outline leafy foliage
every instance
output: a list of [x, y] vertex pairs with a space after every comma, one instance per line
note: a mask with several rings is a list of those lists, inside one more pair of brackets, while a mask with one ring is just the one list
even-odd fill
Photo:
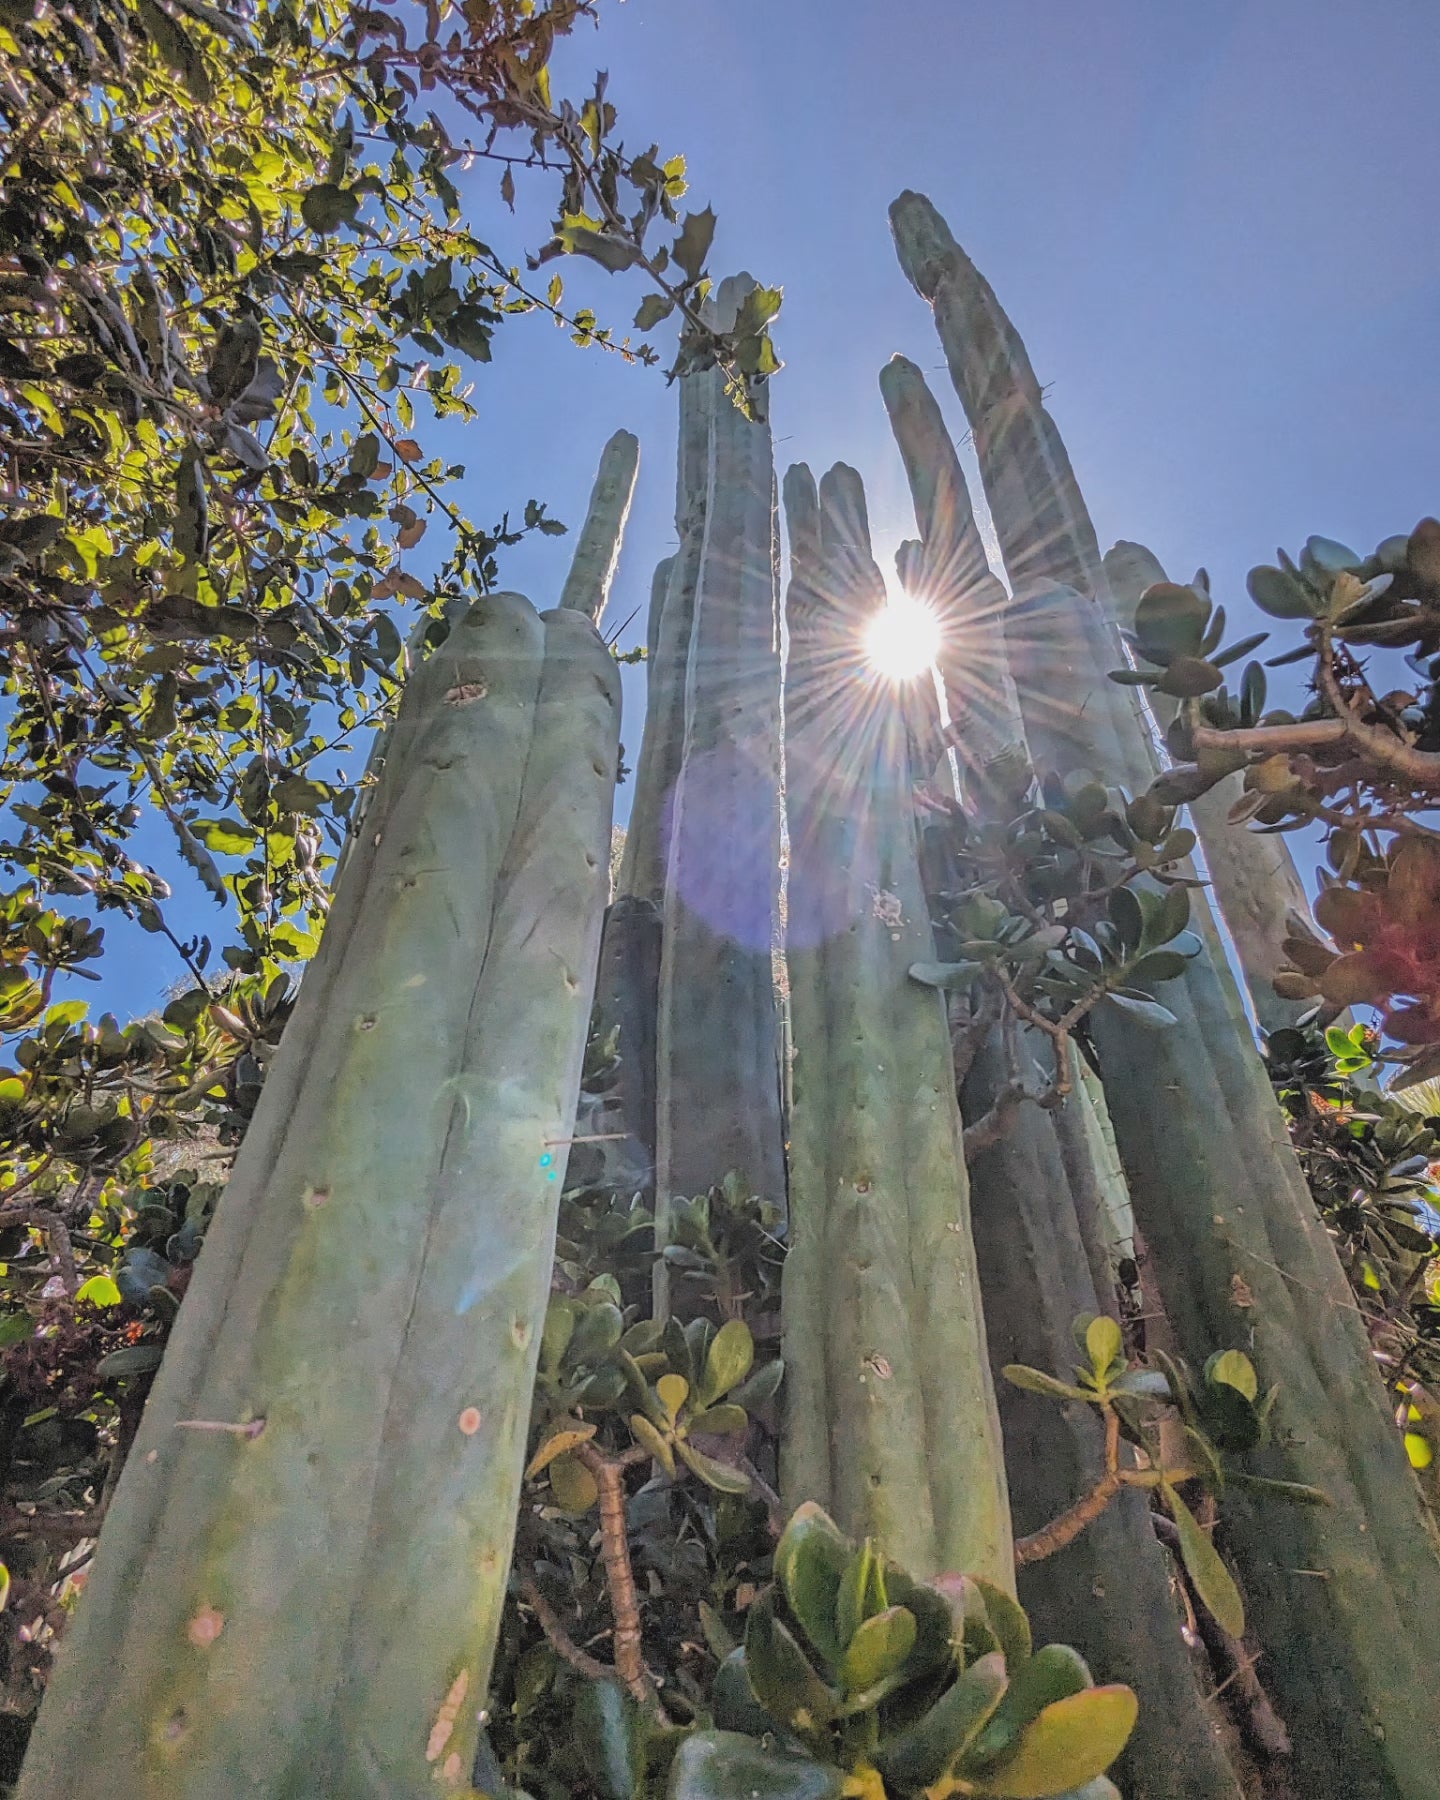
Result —
[[[1245, 1630], [1244, 1601], [1228, 1568], [1178, 1490], [1193, 1480], [1218, 1499], [1229, 1488], [1303, 1504], [1328, 1504], [1319, 1490], [1251, 1475], [1235, 1461], [1266, 1444], [1276, 1388], [1261, 1395], [1255, 1366], [1244, 1352], [1233, 1349], [1212, 1353], [1197, 1379], [1181, 1360], [1154, 1350], [1146, 1365], [1132, 1367], [1125, 1353], [1121, 1326], [1102, 1314], [1077, 1318], [1073, 1332], [1086, 1357], [1069, 1382], [1025, 1365], [1008, 1365], [1003, 1374], [1015, 1385], [1062, 1402], [1079, 1402], [1100, 1408], [1107, 1423], [1106, 1473], [1095, 1489], [1063, 1516], [1016, 1547], [1020, 1561], [1038, 1560], [1071, 1542], [1126, 1486], [1148, 1490], [1174, 1521], [1181, 1558], [1195, 1595], [1232, 1637], [1239, 1638]], [[1122, 1466], [1118, 1447], [1122, 1434], [1137, 1448], [1133, 1466]]]
[[[1440, 918], [1440, 834], [1426, 819], [1440, 796], [1440, 522], [1427, 517], [1409, 534], [1386, 539], [1368, 557], [1326, 538], [1311, 537], [1296, 560], [1279, 551], [1277, 564], [1253, 568], [1247, 585], [1255, 605], [1276, 619], [1304, 622], [1304, 644], [1270, 659], [1270, 665], [1309, 662], [1312, 697], [1300, 715], [1265, 707], [1266, 682], [1259, 663], [1247, 666], [1236, 699], [1223, 686], [1223, 668], [1263, 642], [1257, 635], [1222, 651], [1224, 608], [1213, 608], [1203, 570], [1193, 586], [1159, 583], [1141, 595], [1130, 640], [1138, 667], [1113, 672], [1111, 679], [1154, 687], [1179, 699], [1180, 708], [1166, 735], [1175, 764], [1152, 787], [1151, 796], [1167, 803], [1197, 798], [1230, 772], [1242, 770], [1244, 791], [1230, 817], [1261, 831], [1286, 832], [1318, 824], [1324, 835], [1329, 866], [1314, 914], [1333, 944], [1296, 920], [1286, 947], [1291, 963], [1276, 977], [1276, 990], [1289, 999], [1312, 998], [1328, 1020], [1356, 1003], [1377, 1008], [1388, 1060], [1403, 1064], [1402, 1079], [1420, 1080], [1440, 1070], [1440, 964], [1434, 943]], [[1364, 652], [1405, 652], [1403, 684], [1386, 689], [1360, 659]]]
[[[1000, 1104], [1007, 1109], [1018, 1096], [1056, 1105], [1070, 1089], [1069, 1039], [1087, 1044], [1090, 1014], [1102, 1004], [1122, 1010], [1145, 1025], [1167, 1028], [1175, 1018], [1150, 990], [1181, 973], [1198, 944], [1188, 931], [1190, 878], [1179, 865], [1195, 846], [1194, 832], [1176, 822], [1175, 806], [1109, 789], [1087, 774], [1037, 777], [1022, 752], [1011, 748], [970, 774], [963, 804], [931, 790], [926, 796], [934, 819], [925, 832], [926, 885], [931, 901], [938, 961], [913, 965], [911, 978], [961, 997], [955, 1009], [964, 1044], [972, 1051], [998, 1022], [1011, 1037], [1013, 1079]], [[1047, 1090], [1030, 1090], [1012, 1032], [1023, 1021], [1051, 1039], [1055, 1071]]]

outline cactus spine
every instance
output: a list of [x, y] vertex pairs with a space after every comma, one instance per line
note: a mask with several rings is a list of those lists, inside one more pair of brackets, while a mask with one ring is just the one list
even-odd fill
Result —
[[[1012, 1118], [1000, 1140], [969, 1157], [972, 1219], [992, 1370], [1014, 1362], [1061, 1369], [1073, 1359], [1071, 1321], [1113, 1305], [1110, 1210], [1129, 1210], [1122, 1176], [1098, 1160], [1104, 1137], [1096, 1099], [1077, 1077], [1075, 1091], [1058, 1114], [1027, 1106]], [[1139, 1722], [1119, 1772], [1145, 1800], [1238, 1800], [1239, 1787], [1202, 1705], [1170, 1597], [1167, 1562], [1137, 1495], [1131, 1494], [1058, 1556], [1019, 1571], [1019, 1596], [1042, 1634], [1071, 1643], [1096, 1667], [1134, 1687], [1142, 1702]], [[922, 544], [913, 588], [934, 604], [944, 624], [941, 662], [962, 757], [978, 765], [1024, 737], [1014, 690], [995, 638], [1009, 598], [988, 567], [958, 457], [933, 396], [915, 365], [897, 357], [881, 373], [882, 390], [910, 483]], [[1091, 1408], [1056, 1407], [1001, 1380], [997, 1390], [1012, 1511], [1017, 1532], [1036, 1531], [1092, 1486], [1103, 1468], [1103, 1431]], [[1017, 1030], [1009, 1054], [998, 1027], [978, 1052], [962, 1083], [961, 1106], [967, 1122], [983, 1119], [1008, 1078], [1010, 1055], [1033, 1056]]]
[[[1440, 1557], [1398, 1442], [1360, 1318], [1286, 1140], [1284, 1125], [1244, 1022], [1238, 993], [1201, 908], [1202, 952], [1164, 996], [1178, 1023], [1150, 1033], [1102, 1008], [1094, 1019], [1110, 1110], [1136, 1210], [1181, 1352], [1198, 1365], [1211, 1350], [1239, 1341], [1252, 1348], [1264, 1378], [1280, 1383], [1274, 1446], [1262, 1459], [1262, 1473], [1322, 1487], [1333, 1505], [1316, 1510], [1228, 1496], [1224, 1523], [1265, 1655], [1265, 1679], [1293, 1738], [1296, 1789], [1318, 1799], [1419, 1800], [1433, 1792], [1433, 1702], [1440, 1675]], [[1149, 785], [1155, 752], [1131, 694], [1106, 681], [1119, 644], [1099, 604], [1104, 583], [1089, 517], [1017, 333], [927, 200], [906, 194], [891, 209], [898, 250], [909, 278], [932, 304], [953, 377], [973, 427], [994, 521], [1018, 599], [1006, 635], [1028, 735], [1039, 760], [1061, 770], [1083, 766], [1137, 789]]]
[[410, 680], [366, 826], [202, 1257], [105, 1527], [97, 1564], [31, 1746], [20, 1792], [85, 1800], [214, 1800], [234, 1795], [419, 1796], [467, 1791], [508, 1565], [556, 1213], [582, 1057], [605, 882], [618, 736], [618, 681], [584, 607], [540, 615], [517, 594], [480, 600]]
[[[1229, 810], [1245, 791], [1239, 773], [1228, 776], [1190, 804], [1189, 811], [1202, 848], [1215, 902], [1229, 932], [1259, 1024], [1267, 1034], [1295, 1024], [1312, 1003], [1286, 1000], [1274, 991], [1273, 976], [1288, 961], [1283, 947], [1289, 913], [1309, 919], [1308, 898], [1284, 837], [1258, 834], [1230, 821]], [[1119, 626], [1129, 629], [1140, 594], [1150, 585], [1169, 580], [1159, 562], [1145, 546], [1121, 540], [1104, 554], [1104, 567]], [[1176, 701], [1155, 691], [1149, 701], [1163, 730], [1179, 710]]]
[[940, 997], [908, 980], [908, 964], [933, 953], [919, 868], [901, 709], [864, 669], [859, 641], [867, 613], [883, 601], [883, 585], [872, 561], [860, 477], [841, 464], [816, 488], [804, 466], [790, 470], [785, 485], [792, 558], [786, 700], [790, 876], [787, 951], [794, 1053], [790, 1154], [790, 1248], [782, 1289], [789, 1391], [782, 1471], [788, 1501], [819, 1500], [855, 1532], [874, 1535], [889, 1554], [924, 1572], [963, 1568], [1013, 1586], [1013, 1557], [997, 1417], [986, 1357], [946, 1025]]

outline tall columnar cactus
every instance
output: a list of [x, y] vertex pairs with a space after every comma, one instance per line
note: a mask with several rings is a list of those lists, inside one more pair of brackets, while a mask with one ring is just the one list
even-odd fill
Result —
[[993, 752], [1014, 721], [1004, 658], [994, 654], [1008, 595], [990, 568], [976, 522], [964, 474], [939, 407], [917, 365], [898, 354], [881, 370], [880, 387], [911, 490], [919, 536], [918, 554], [906, 555], [901, 575], [907, 589], [934, 608], [941, 632], [937, 663], [962, 757], [973, 744], [984, 743]]
[[787, 601], [790, 646], [786, 682], [787, 801], [790, 843], [787, 948], [794, 1054], [790, 1154], [790, 1245], [783, 1290], [788, 1399], [781, 1471], [789, 1503], [812, 1499], [919, 1571], [962, 1569], [1013, 1585], [1012, 1549], [998, 1425], [985, 1348], [946, 1022], [940, 997], [908, 980], [909, 963], [934, 953], [919, 869], [903, 723], [895, 695], [865, 669], [860, 640], [867, 614], [883, 601], [883, 585], [872, 561], [860, 477], [842, 465], [828, 473], [818, 491], [804, 466], [790, 470], [784, 485], [793, 569]]
[[[1107, 1214], [1116, 1184], [1127, 1211], [1123, 1180], [1100, 1156], [1105, 1144], [1095, 1099], [1079, 1080], [1059, 1115], [1028, 1106], [1013, 1116], [1000, 1140], [969, 1155], [972, 1218], [991, 1366], [997, 1373], [1010, 1362], [1059, 1368], [1074, 1360], [1070, 1329], [1075, 1316], [1110, 1309], [1115, 1289]], [[1201, 1701], [1169, 1591], [1167, 1559], [1148, 1524], [1144, 1503], [1134, 1493], [1062, 1552], [1019, 1571], [1019, 1596], [1044, 1635], [1074, 1644], [1094, 1667], [1134, 1687], [1141, 1700], [1140, 1721], [1117, 1773], [1138, 1800], [1238, 1800], [1238, 1785]], [[913, 590], [925, 596], [945, 621], [950, 709], [961, 728], [960, 751], [980, 764], [1024, 736], [999, 630], [1008, 596], [988, 568], [959, 461], [934, 399], [916, 366], [896, 357], [882, 373], [881, 385], [910, 482], [922, 543]], [[1001, 1380], [997, 1384], [1012, 1515], [1018, 1533], [1036, 1532], [1093, 1485], [1103, 1470], [1103, 1431], [1092, 1408], [1054, 1406]], [[976, 1057], [961, 1088], [962, 1113], [971, 1123], [985, 1117], [1012, 1073], [998, 1027]]]
[[[1392, 1423], [1361, 1320], [1295, 1161], [1227, 965], [1200, 907], [1203, 949], [1164, 997], [1177, 1023], [1152, 1032], [1104, 1006], [1094, 1014], [1106, 1093], [1135, 1208], [1181, 1352], [1198, 1365], [1214, 1348], [1242, 1343], [1279, 1391], [1263, 1474], [1322, 1487], [1332, 1504], [1311, 1509], [1227, 1494], [1223, 1523], [1264, 1655], [1264, 1679], [1292, 1735], [1294, 1789], [1318, 1800], [1420, 1800], [1434, 1793], [1434, 1702], [1440, 1687], [1440, 1556]], [[1108, 682], [1119, 642], [1100, 605], [1093, 530], [1018, 335], [928, 202], [908, 194], [891, 211], [902, 265], [934, 309], [956, 386], [973, 425], [998, 536], [1019, 593], [1006, 638], [1031, 748], [1040, 762], [1061, 770], [1084, 766], [1137, 790], [1155, 771], [1154, 748], [1129, 691]]]
[[633, 434], [622, 429], [614, 433], [604, 448], [586, 516], [559, 603], [562, 608], [582, 611], [598, 628], [607, 603], [630, 510], [639, 464], [639, 441]]
[[[1283, 948], [1287, 915], [1294, 913], [1308, 919], [1308, 898], [1284, 836], [1258, 834], [1229, 820], [1230, 809], [1245, 791], [1239, 773], [1228, 776], [1190, 804], [1190, 813], [1203, 850], [1214, 899], [1229, 932], [1260, 1025], [1267, 1033], [1291, 1026], [1314, 1003], [1284, 999], [1274, 991], [1273, 977], [1288, 960]], [[1144, 545], [1120, 540], [1104, 556], [1104, 568], [1118, 626], [1129, 630], [1139, 598], [1148, 586], [1169, 580], [1158, 560]], [[1174, 719], [1179, 703], [1156, 690], [1149, 699], [1162, 729]]]
[[605, 885], [618, 738], [619, 681], [584, 605], [540, 615], [518, 594], [493, 594], [474, 605], [409, 682], [373, 803], [202, 1256], [102, 1535], [96, 1566], [41, 1716], [19, 1791], [34, 1800], [228, 1800], [236, 1794], [402, 1797], [467, 1792], [505, 1587], [558, 1204], [582, 1058]]
[[[779, 882], [779, 637], [772, 446], [769, 424], [747, 420], [718, 390], [719, 372], [712, 372], [706, 413], [705, 504], [685, 667], [683, 719], [670, 696], [670, 729], [684, 725], [678, 767], [661, 809], [669, 824], [665, 856], [656, 1058], [657, 1229], [663, 1239], [667, 1198], [700, 1192], [733, 1170], [757, 1194], [782, 1203], [784, 1180], [777, 1023], [772, 964]], [[714, 317], [722, 328], [732, 321], [754, 281], [738, 275], [719, 287]], [[688, 435], [682, 431], [682, 482], [690, 482]], [[663, 650], [671, 604], [668, 594], [659, 629]]]

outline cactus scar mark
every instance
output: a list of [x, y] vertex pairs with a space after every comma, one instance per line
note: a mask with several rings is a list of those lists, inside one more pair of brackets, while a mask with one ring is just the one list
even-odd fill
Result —
[[469, 1671], [463, 1668], [455, 1679], [438, 1711], [427, 1742], [426, 1760], [435, 1764], [444, 1753], [454, 1731], [469, 1683]]

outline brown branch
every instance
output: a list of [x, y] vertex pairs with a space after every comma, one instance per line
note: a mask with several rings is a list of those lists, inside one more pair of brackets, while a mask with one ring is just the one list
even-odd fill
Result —
[[560, 1622], [558, 1616], [542, 1594], [533, 1578], [527, 1577], [521, 1583], [520, 1594], [534, 1612], [545, 1636], [562, 1660], [591, 1680], [610, 1680], [614, 1671], [578, 1647]]
[[1196, 725], [1190, 732], [1195, 749], [1240, 750], [1264, 756], [1312, 749], [1335, 744], [1348, 736], [1344, 722], [1337, 719], [1322, 719], [1292, 724], [1231, 729]]
[[1440, 791], [1440, 753], [1421, 751], [1391, 732], [1365, 722], [1345, 695], [1335, 670], [1333, 641], [1327, 628], [1320, 638], [1316, 679], [1319, 692], [1335, 714], [1333, 718], [1230, 731], [1197, 725], [1191, 734], [1196, 748], [1235, 749], [1262, 755], [1311, 749], [1347, 741], [1376, 767], [1427, 791]]
[[615, 1670], [634, 1699], [648, 1711], [655, 1703], [654, 1690], [644, 1663], [639, 1597], [629, 1553], [624, 1470], [646, 1454], [633, 1448], [620, 1457], [610, 1458], [587, 1442], [576, 1447], [574, 1453], [590, 1472], [597, 1484], [601, 1550], [614, 1626]]
[[1089, 1492], [1058, 1517], [1035, 1532], [1016, 1540], [1014, 1548], [1016, 1566], [1041, 1561], [1064, 1548], [1103, 1513], [1114, 1498], [1127, 1483], [1127, 1473], [1119, 1466], [1119, 1416], [1109, 1404], [1105, 1404], [1105, 1474]]
[[58, 1214], [43, 1208], [30, 1206], [26, 1207], [0, 1209], [0, 1229], [21, 1224], [34, 1225], [44, 1232], [48, 1241], [53, 1271], [58, 1274], [68, 1295], [73, 1297], [79, 1287], [79, 1278], [68, 1227]]

